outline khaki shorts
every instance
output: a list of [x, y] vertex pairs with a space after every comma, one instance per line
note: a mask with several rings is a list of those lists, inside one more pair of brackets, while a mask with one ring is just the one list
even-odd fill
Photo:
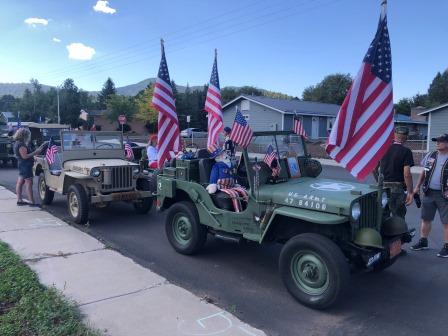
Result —
[[431, 221], [434, 219], [436, 211], [438, 210], [439, 214], [442, 224], [448, 224], [448, 201], [443, 198], [440, 190], [433, 190], [429, 189], [427, 193], [425, 193], [422, 199], [422, 205], [421, 218], [427, 221]]

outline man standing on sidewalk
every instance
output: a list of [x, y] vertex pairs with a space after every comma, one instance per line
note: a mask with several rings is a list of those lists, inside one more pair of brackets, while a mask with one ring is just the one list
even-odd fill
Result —
[[432, 141], [436, 141], [436, 151], [431, 152], [423, 159], [422, 164], [424, 168], [414, 189], [414, 193], [418, 193], [422, 184], [424, 195], [422, 202], [422, 209], [421, 216], [422, 220], [421, 227], [421, 237], [418, 243], [411, 247], [412, 250], [417, 251], [428, 249], [428, 236], [430, 232], [433, 219], [437, 210], [438, 210], [444, 231], [444, 245], [437, 255], [439, 257], [448, 258], [448, 134], [444, 134], [436, 138], [432, 138]]
[[[391, 194], [388, 206], [390, 211], [393, 216], [398, 216], [404, 219], [407, 211], [406, 207], [413, 203], [413, 183], [411, 171], [411, 167], [414, 166], [412, 151], [403, 145], [407, 139], [409, 131], [407, 127], [400, 126], [395, 128], [394, 139], [394, 143], [390, 146], [388, 150], [381, 160], [379, 166], [384, 177], [384, 187], [391, 188]], [[374, 172], [374, 177], [378, 182], [378, 168]]]

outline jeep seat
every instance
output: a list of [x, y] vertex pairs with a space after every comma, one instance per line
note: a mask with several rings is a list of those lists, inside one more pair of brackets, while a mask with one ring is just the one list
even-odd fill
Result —
[[[211, 170], [215, 162], [214, 159], [204, 158], [199, 160], [199, 172], [200, 184], [206, 187], [209, 183]], [[215, 206], [221, 209], [229, 211], [234, 211], [232, 201], [229, 195], [221, 191], [217, 191], [215, 194], [211, 194], [210, 196]]]

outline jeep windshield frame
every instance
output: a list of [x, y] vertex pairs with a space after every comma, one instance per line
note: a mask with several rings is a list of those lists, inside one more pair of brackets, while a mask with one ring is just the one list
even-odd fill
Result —
[[[259, 162], [263, 162], [267, 147], [270, 143], [276, 152], [280, 154], [292, 151], [281, 150], [286, 148], [284, 146], [286, 144], [288, 148], [291, 143], [290, 139], [294, 136], [296, 146], [291, 149], [297, 149], [297, 156], [309, 157], [304, 139], [292, 131], [260, 131], [253, 133], [253, 137], [251, 143], [247, 148], [242, 149], [242, 153], [247, 174], [248, 181], [250, 189], [250, 195], [256, 199], [256, 195], [254, 185], [254, 174], [252, 167], [253, 159]], [[256, 139], [261, 137], [272, 137], [272, 141], [269, 141], [264, 144], [265, 146], [261, 153], [254, 153], [255, 155], [251, 158], [249, 155], [250, 150], [248, 150], [249, 147], [254, 148], [252, 144], [256, 143]], [[288, 138], [288, 141], [283, 140]], [[282, 141], [278, 140], [282, 139]]]

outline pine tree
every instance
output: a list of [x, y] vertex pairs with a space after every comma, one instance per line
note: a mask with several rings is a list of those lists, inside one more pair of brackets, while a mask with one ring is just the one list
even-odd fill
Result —
[[109, 76], [108, 78], [104, 84], [102, 89], [98, 96], [98, 104], [100, 109], [106, 109], [107, 105], [107, 101], [110, 97], [112, 95], [116, 95], [116, 90], [115, 85], [113, 81]]

